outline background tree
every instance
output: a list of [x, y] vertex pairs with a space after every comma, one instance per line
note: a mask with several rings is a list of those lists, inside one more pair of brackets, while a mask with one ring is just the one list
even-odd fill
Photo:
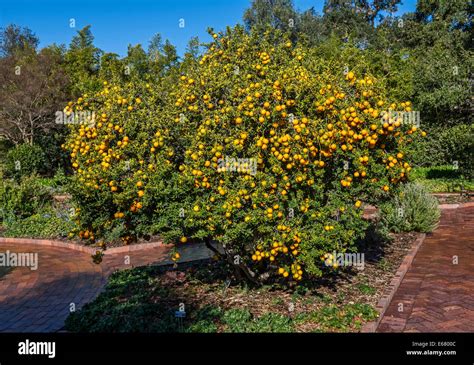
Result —
[[102, 80], [106, 80], [114, 82], [114, 81], [118, 82], [123, 80], [125, 70], [123, 62], [119, 57], [119, 55], [115, 53], [104, 53], [101, 58], [100, 62], [101, 66], [99, 72], [99, 78]]
[[19, 57], [9, 57], [0, 59], [0, 121], [0, 136], [16, 145], [23, 143], [33, 144], [41, 134], [48, 134], [58, 127], [55, 121], [55, 112], [62, 110], [67, 99], [68, 79], [62, 67], [62, 54], [55, 48], [45, 48], [38, 53], [30, 54]]
[[148, 55], [149, 65], [150, 70], [152, 75], [161, 76], [168, 71], [173, 67], [177, 65], [179, 58], [176, 49], [167, 39], [164, 43], [160, 34], [156, 34], [152, 39], [149, 44], [147, 55]]
[[306, 37], [307, 42], [312, 45], [317, 45], [326, 40], [327, 38], [327, 34], [322, 15], [317, 14], [314, 8], [311, 8], [299, 14], [297, 26], [299, 31], [299, 37]]
[[331, 32], [343, 37], [352, 37], [355, 41], [374, 42], [374, 33], [376, 24], [376, 20], [382, 21], [386, 12], [396, 12], [398, 4], [401, 0], [376, 0], [372, 1], [362, 0], [326, 0], [323, 10], [324, 16], [325, 32]]
[[126, 71], [125, 75], [137, 76], [138, 77], [143, 78], [145, 74], [149, 72], [148, 61], [147, 54], [146, 53], [140, 44], [134, 46], [130, 45], [128, 47], [127, 56], [123, 59], [123, 63]]
[[198, 57], [200, 53], [200, 42], [198, 37], [196, 36], [197, 37], [192, 37], [189, 41], [186, 47], [186, 51], [185, 54], [188, 55], [194, 59], [198, 58]]
[[292, 34], [292, 39], [296, 38], [298, 22], [297, 20], [298, 14], [294, 7], [293, 0], [254, 0], [249, 8], [244, 13], [243, 18], [246, 29], [248, 30], [252, 29], [262, 31], [262, 32], [269, 26]]
[[21, 53], [28, 49], [32, 50], [36, 50], [39, 43], [39, 40], [29, 28], [23, 28], [13, 24], [9, 24], [6, 28], [0, 28], [0, 57], [5, 57], [12, 56], [16, 53], [20, 52]]
[[78, 31], [77, 35], [72, 40], [65, 56], [66, 60], [68, 74], [70, 75], [74, 95], [78, 96], [83, 93], [92, 90], [96, 90], [99, 84], [98, 75], [100, 64], [100, 57], [103, 52], [93, 45], [94, 38], [89, 25]]

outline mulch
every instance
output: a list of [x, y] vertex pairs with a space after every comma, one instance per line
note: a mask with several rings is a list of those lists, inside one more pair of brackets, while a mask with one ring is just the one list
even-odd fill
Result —
[[[213, 273], [219, 271], [218, 263], [210, 263], [208, 269], [208, 275], [202, 273], [202, 268], [194, 264], [184, 266], [180, 265], [173, 271], [163, 272], [155, 277], [157, 285], [166, 286], [173, 294], [177, 303], [182, 302], [193, 307], [198, 308], [208, 305], [227, 310], [236, 308], [249, 310], [256, 318], [268, 313], [276, 313], [291, 317], [317, 311], [329, 304], [333, 304], [341, 308], [346, 305], [355, 303], [368, 304], [375, 307], [381, 297], [386, 291], [395, 273], [417, 237], [414, 233], [395, 234], [391, 243], [383, 245], [375, 245], [365, 253], [365, 270], [345, 270], [321, 279], [313, 281], [306, 291], [296, 288], [272, 288], [265, 286], [261, 288], [250, 289], [223, 276], [214, 277]], [[318, 329], [319, 323], [308, 321], [297, 325], [297, 331], [306, 332]]]

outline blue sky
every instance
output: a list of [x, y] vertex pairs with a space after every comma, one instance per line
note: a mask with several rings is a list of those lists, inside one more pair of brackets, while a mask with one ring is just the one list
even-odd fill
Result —
[[[219, 30], [223, 29], [228, 25], [234, 25], [241, 22], [244, 10], [249, 7], [250, 0], [112, 0], [0, 0], [0, 28], [12, 23], [28, 27], [33, 30], [40, 39], [40, 47], [54, 43], [61, 44], [68, 44], [76, 31], [90, 24], [95, 38], [95, 44], [104, 51], [117, 53], [122, 56], [126, 54], [128, 44], [141, 43], [146, 49], [152, 36], [157, 33], [162, 34], [163, 39], [169, 39], [177, 48], [179, 54], [183, 54], [188, 40], [193, 36], [198, 36], [202, 42], [211, 40], [206, 32], [207, 26]], [[322, 11], [324, 0], [294, 0], [297, 9], [302, 10], [314, 7], [318, 13]], [[399, 8], [400, 13], [414, 10], [417, 0], [405, 0]], [[70, 28], [70, 19], [74, 19], [76, 28]], [[184, 19], [184, 28], [179, 27], [179, 20]]]

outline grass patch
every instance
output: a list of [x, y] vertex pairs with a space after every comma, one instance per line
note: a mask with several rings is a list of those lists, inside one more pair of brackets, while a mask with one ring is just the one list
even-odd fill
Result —
[[427, 167], [421, 167], [413, 168], [410, 174], [410, 180], [421, 184], [427, 188], [429, 192], [433, 193], [452, 192], [461, 192], [462, 189], [469, 191], [474, 191], [474, 181], [464, 178], [459, 171], [449, 164], [445, 166]]
[[284, 333], [293, 332], [295, 329], [293, 321], [290, 317], [275, 313], [267, 313], [260, 317], [254, 317], [248, 309], [235, 308], [224, 312], [220, 319], [224, 325], [225, 332], [242, 333], [251, 333], [276, 332]]
[[319, 311], [301, 315], [295, 320], [306, 322], [313, 322], [318, 324], [318, 327], [313, 329], [312, 332], [346, 332], [360, 329], [363, 323], [369, 320], [374, 320], [378, 315], [376, 310], [370, 305], [358, 303], [350, 303], [350, 304], [339, 306], [333, 304], [325, 306]]

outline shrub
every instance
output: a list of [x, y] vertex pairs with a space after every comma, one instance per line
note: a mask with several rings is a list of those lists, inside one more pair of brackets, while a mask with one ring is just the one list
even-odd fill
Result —
[[70, 169], [68, 156], [66, 152], [61, 148], [61, 144], [65, 141], [67, 134], [67, 128], [62, 128], [53, 132], [38, 136], [36, 143], [42, 147], [44, 158], [43, 173], [48, 176], [52, 176], [59, 170], [64, 170], [69, 171]]
[[46, 209], [23, 219], [13, 218], [6, 221], [4, 236], [9, 237], [54, 238], [66, 238], [69, 232], [74, 229], [75, 225], [71, 220], [67, 212], [63, 214], [60, 214], [52, 209]]
[[445, 165], [451, 163], [451, 161], [447, 162], [447, 158], [442, 139], [443, 128], [431, 128], [427, 131], [427, 135], [424, 139], [420, 136], [415, 137], [415, 143], [412, 143], [408, 148], [407, 153], [413, 166], [422, 167]]
[[54, 189], [61, 190], [67, 185], [69, 181], [63, 169], [58, 169], [53, 177], [52, 182], [52, 186]]
[[388, 100], [384, 79], [365, 73], [366, 65], [354, 63], [345, 75], [346, 64], [341, 58], [322, 62], [317, 50], [290, 43], [281, 32], [267, 32], [264, 38], [257, 34], [248, 34], [239, 26], [215, 37], [203, 57], [175, 82], [158, 81], [154, 84], [105, 85], [97, 95], [84, 96], [66, 106], [66, 112], [95, 111], [95, 125], [74, 125], [65, 147], [70, 154], [75, 174], [71, 191], [79, 208], [80, 237], [92, 240], [114, 232], [126, 242], [151, 234], [161, 234], [166, 241], [186, 243], [190, 240], [219, 241], [224, 249], [217, 254], [235, 266], [237, 274], [257, 283], [271, 276], [301, 281], [304, 270], [308, 276], [319, 276], [327, 269], [321, 258], [326, 252], [354, 250], [355, 240], [363, 235], [366, 224], [362, 218], [361, 201], [374, 202], [388, 198], [406, 178], [411, 168], [405, 157], [405, 148], [419, 130], [385, 114], [386, 110], [411, 111], [411, 103]]
[[13, 146], [7, 141], [3, 139], [0, 139], [0, 179], [1, 177], [2, 179], [5, 174], [6, 166], [6, 162], [7, 158], [6, 157], [8, 152]]
[[474, 151], [474, 124], [469, 125], [458, 125], [448, 129], [445, 129], [442, 135], [442, 139], [445, 146], [447, 163], [456, 164], [462, 174], [470, 178], [474, 177], [474, 161], [473, 157]]
[[457, 165], [461, 174], [472, 178], [474, 170], [473, 160], [474, 144], [474, 125], [469, 125], [461, 124], [450, 127], [436, 127], [429, 130], [426, 138], [417, 138], [416, 143], [409, 145], [408, 155], [415, 166], [425, 167], [430, 166], [450, 165], [453, 166]]
[[57, 169], [53, 177], [43, 177], [39, 179], [39, 183], [44, 186], [51, 190], [55, 194], [60, 194], [66, 191], [69, 183], [69, 179], [62, 169]]
[[382, 225], [393, 232], [409, 232], [413, 231], [422, 232], [432, 232], [436, 227], [440, 217], [440, 212], [438, 208], [438, 203], [437, 199], [429, 194], [423, 186], [415, 183], [410, 183], [406, 185], [394, 199], [381, 205], [380, 210], [380, 217]]
[[474, 191], [474, 181], [463, 175], [461, 169], [455, 169], [453, 165], [444, 165], [446, 166], [424, 167], [413, 168], [410, 180], [418, 183], [424, 186], [430, 193], [451, 192], [459, 192], [465, 190], [470, 191]]
[[0, 183], [0, 196], [1, 220], [16, 220], [26, 218], [43, 210], [43, 209], [51, 204], [52, 198], [50, 191], [47, 187], [44, 187], [36, 176], [32, 176], [28, 177], [24, 177], [19, 183], [11, 180], [2, 180]]
[[41, 147], [37, 145], [21, 144], [8, 151], [6, 165], [6, 175], [19, 179], [24, 176], [28, 176], [33, 174], [42, 172], [45, 165], [45, 158]]

